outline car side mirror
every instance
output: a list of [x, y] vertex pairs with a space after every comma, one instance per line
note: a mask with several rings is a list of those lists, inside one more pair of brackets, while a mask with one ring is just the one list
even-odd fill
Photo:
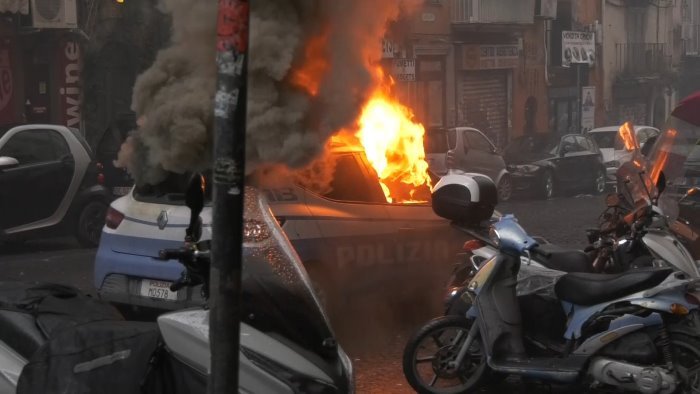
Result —
[[6, 156], [2, 156], [1, 158], [0, 156], [0, 170], [4, 170], [14, 168], [18, 166], [19, 166], [19, 162], [16, 158]]
[[569, 154], [569, 150], [568, 146], [564, 145], [565, 146], [562, 146], [559, 152], [559, 156], [562, 157], [564, 157], [568, 152]]
[[203, 175], [199, 173], [194, 173], [190, 179], [185, 195], [185, 200], [186, 206], [190, 208], [190, 220], [189, 225], [186, 230], [186, 237], [188, 241], [195, 242], [201, 238], [202, 230], [202, 224], [200, 216], [204, 206], [204, 193], [206, 185]]

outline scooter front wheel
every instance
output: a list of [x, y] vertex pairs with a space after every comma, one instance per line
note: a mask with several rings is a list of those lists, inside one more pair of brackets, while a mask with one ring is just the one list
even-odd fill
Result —
[[454, 362], [464, 341], [467, 337], [473, 321], [463, 316], [444, 316], [432, 320], [418, 330], [409, 340], [405, 348], [403, 358], [403, 372], [410, 386], [419, 393], [436, 394], [448, 394], [469, 392], [479, 387], [487, 378], [490, 373], [482, 347], [482, 340], [477, 337], [472, 343], [461, 365], [455, 365]]

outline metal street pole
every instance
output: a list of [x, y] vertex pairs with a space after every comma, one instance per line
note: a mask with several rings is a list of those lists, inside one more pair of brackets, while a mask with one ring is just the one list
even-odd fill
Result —
[[242, 245], [244, 197], [246, 106], [247, 59], [249, 24], [249, 2], [245, 0], [219, 0], [217, 27], [217, 88], [214, 105], [215, 126], [214, 133], [213, 199], [210, 323], [211, 368], [208, 387], [208, 394], [238, 393], [239, 343], [240, 339]]

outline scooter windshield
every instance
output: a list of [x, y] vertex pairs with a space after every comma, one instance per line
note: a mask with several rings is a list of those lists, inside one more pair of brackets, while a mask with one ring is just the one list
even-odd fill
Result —
[[242, 292], [243, 322], [276, 338], [283, 342], [315, 354], [327, 360], [339, 357], [334, 337], [325, 314], [311, 287], [309, 278], [297, 254], [270, 210], [269, 206], [257, 189], [247, 187], [245, 191]]
[[623, 141], [625, 150], [630, 153], [630, 159], [621, 164], [616, 174], [618, 186], [618, 191], [623, 195], [626, 202], [631, 209], [649, 205], [658, 194], [657, 188], [648, 171], [649, 163], [648, 158], [641, 154], [635, 135], [633, 126], [629, 121], [620, 127], [619, 132], [619, 137]]
[[679, 117], [672, 115], [668, 120], [663, 132], [659, 137], [648, 156], [647, 171], [655, 182], [658, 182], [659, 176], [663, 171], [666, 182], [666, 189], [659, 198], [658, 204], [666, 215], [672, 220], [677, 219], [679, 208], [679, 202], [685, 195], [690, 185], [694, 184], [695, 179], [687, 176], [700, 159], [700, 127], [684, 120]]
[[[679, 202], [688, 189], [689, 183], [693, 183], [695, 179], [688, 179], [689, 170], [695, 163], [700, 164], [700, 127], [696, 124], [691, 122], [679, 112], [675, 111], [668, 119], [666, 124], [661, 133], [646, 156], [641, 155], [637, 146], [632, 148], [633, 158], [619, 167], [617, 175], [618, 181], [618, 189], [633, 208], [649, 202], [649, 197], [654, 198], [658, 197], [658, 205], [666, 216], [672, 221], [677, 218], [679, 209]], [[666, 189], [659, 196], [657, 187], [662, 173], [666, 183]], [[688, 104], [697, 107], [696, 113], [700, 108], [695, 102]], [[624, 133], [621, 127], [621, 135]]]

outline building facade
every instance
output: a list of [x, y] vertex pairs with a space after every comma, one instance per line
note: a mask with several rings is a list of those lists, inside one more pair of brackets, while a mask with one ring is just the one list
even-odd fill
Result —
[[87, 10], [74, 0], [54, 3], [38, 0], [13, 2], [14, 6], [0, 10], [0, 124], [11, 124], [27, 122], [63, 124], [82, 129], [81, 104], [82, 89], [81, 82], [81, 74], [83, 54], [84, 33], [77, 22]]
[[[391, 56], [415, 61], [415, 80], [401, 83], [406, 103], [415, 110], [417, 118], [428, 127], [472, 126], [480, 129], [502, 148], [515, 136], [531, 133], [577, 133], [594, 127], [619, 124], [628, 119], [638, 124], [661, 125], [678, 98], [677, 83], [681, 63], [685, 64], [686, 74], [697, 69], [693, 62], [698, 55], [697, 28], [700, 17], [700, 0], [671, 1], [667, 0], [429, 0], [404, 23], [405, 36]], [[681, 17], [689, 27], [681, 29]], [[693, 35], [694, 41], [680, 39]]]
[[105, 151], [108, 161], [114, 158], [127, 133], [135, 127], [135, 118], [131, 108], [132, 89], [137, 75], [151, 64], [156, 53], [169, 38], [169, 19], [157, 9], [157, 0], [120, 1], [110, 0], [26, 0], [0, 3], [0, 7], [12, 3], [12, 7], [0, 8], [0, 126], [26, 122], [61, 124], [79, 129], [96, 152]]

